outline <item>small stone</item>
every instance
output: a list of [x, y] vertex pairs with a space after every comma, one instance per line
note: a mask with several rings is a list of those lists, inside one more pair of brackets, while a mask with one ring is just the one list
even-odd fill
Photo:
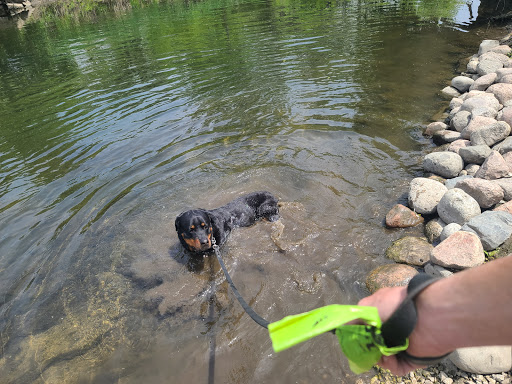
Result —
[[459, 139], [450, 143], [450, 144], [447, 149], [449, 151], [454, 152], [460, 155], [459, 151], [463, 148], [467, 148], [467, 147], [471, 146], [471, 142], [469, 140]]
[[438, 131], [433, 134], [433, 139], [434, 143], [438, 145], [442, 145], [447, 143], [451, 143], [457, 140], [461, 140], [461, 133], [456, 131], [448, 130], [444, 130], [442, 131]]
[[441, 90], [441, 94], [446, 97], [449, 98], [456, 97], [460, 96], [460, 92], [455, 88], [450, 86], [447, 86]]
[[434, 122], [427, 125], [427, 126], [424, 132], [424, 135], [428, 136], [432, 136], [435, 132], [444, 130], [448, 129], [448, 125], [442, 122]]
[[440, 218], [437, 218], [430, 220], [425, 226], [424, 232], [427, 239], [430, 243], [433, 243], [438, 240], [441, 234], [443, 229], [446, 225]]
[[474, 80], [468, 77], [464, 76], [457, 76], [451, 80], [451, 86], [458, 90], [459, 92], [464, 93], [468, 91], [471, 86], [474, 82]]
[[456, 223], [450, 223], [445, 226], [441, 234], [440, 238], [441, 242], [448, 238], [449, 236], [458, 231], [461, 229], [461, 225]]

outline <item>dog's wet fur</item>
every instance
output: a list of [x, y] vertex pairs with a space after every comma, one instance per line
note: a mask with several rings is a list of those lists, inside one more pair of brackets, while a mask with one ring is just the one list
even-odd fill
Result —
[[279, 219], [278, 201], [270, 192], [263, 191], [259, 192], [254, 192], [238, 198], [223, 206], [212, 210], [198, 209], [187, 210], [176, 217], [175, 226], [180, 241], [184, 248], [194, 253], [201, 254], [212, 250], [212, 235], [217, 245], [224, 244], [232, 229], [236, 227], [247, 227], [253, 225], [257, 220], [264, 219], [273, 222]]

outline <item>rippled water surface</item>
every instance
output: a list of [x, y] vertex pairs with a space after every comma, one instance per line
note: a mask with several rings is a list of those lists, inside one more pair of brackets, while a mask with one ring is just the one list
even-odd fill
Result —
[[[364, 282], [368, 271], [386, 262], [383, 253], [393, 240], [407, 233], [419, 234], [421, 230], [389, 231], [382, 225], [385, 214], [405, 194], [409, 180], [420, 172], [419, 161], [429, 143], [421, 137], [421, 128], [445, 103], [436, 94], [454, 74], [458, 60], [475, 52], [481, 39], [498, 37], [497, 31], [472, 29], [467, 22], [445, 19], [461, 13], [458, 4], [443, 18], [412, 2], [207, 0], [200, 2], [156, 4], [84, 22], [30, 23], [21, 29], [0, 28], [0, 383], [351, 383], [355, 381], [333, 335], [325, 335], [275, 355], [266, 332], [246, 316], [229, 289], [215, 258], [193, 259], [179, 245], [173, 222], [178, 213], [192, 207], [215, 208], [251, 190], [270, 190], [283, 202], [281, 227], [264, 222], [234, 231], [221, 252], [241, 293], [259, 314], [270, 321], [332, 303], [354, 303], [366, 294]], [[272, 240], [272, 233], [282, 229], [279, 245]]]

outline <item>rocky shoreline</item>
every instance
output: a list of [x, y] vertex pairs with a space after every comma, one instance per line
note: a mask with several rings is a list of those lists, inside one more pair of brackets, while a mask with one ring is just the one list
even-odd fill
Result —
[[[505, 256], [512, 252], [512, 106], [512, 49], [502, 41], [484, 40], [480, 45], [478, 54], [471, 57], [464, 72], [452, 79], [451, 84], [440, 92], [451, 100], [443, 119], [429, 124], [423, 133], [439, 146], [423, 160], [424, 177], [417, 177], [411, 181], [408, 193], [408, 207], [400, 204], [395, 205], [386, 216], [386, 225], [392, 229], [424, 225], [425, 238], [405, 237], [394, 242], [386, 251], [387, 258], [396, 262], [378, 267], [368, 275], [366, 284], [371, 293], [384, 286], [406, 285], [415, 274], [423, 272], [436, 276], [448, 276], [460, 270], [477, 266], [493, 258]], [[512, 346], [465, 348], [454, 352], [438, 365], [416, 371], [404, 377], [396, 377], [381, 369], [370, 383], [433, 383], [456, 384], [469, 383], [510, 384], [512, 380]]]

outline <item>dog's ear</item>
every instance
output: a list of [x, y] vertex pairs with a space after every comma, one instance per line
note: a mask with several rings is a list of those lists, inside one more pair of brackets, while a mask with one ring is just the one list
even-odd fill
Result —
[[175, 221], [175, 228], [178, 233], [179, 231], [179, 227], [180, 221], [182, 217], [185, 212], [180, 213], [176, 218]]

